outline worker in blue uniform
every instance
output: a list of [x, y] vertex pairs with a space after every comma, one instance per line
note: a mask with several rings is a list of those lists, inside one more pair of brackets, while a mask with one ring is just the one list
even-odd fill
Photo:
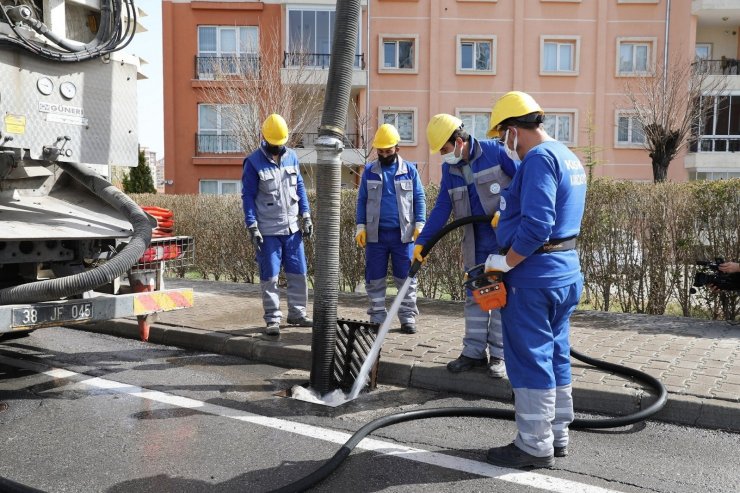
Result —
[[[398, 152], [399, 134], [394, 126], [386, 123], [379, 127], [374, 137], [373, 146], [376, 150], [378, 159], [366, 165], [361, 179], [356, 210], [356, 244], [365, 250], [365, 271], [366, 291], [370, 301], [368, 312], [371, 322], [382, 324], [387, 314], [385, 303], [388, 260], [391, 257], [393, 277], [399, 290], [407, 277], [410, 266], [413, 243], [423, 229], [426, 215], [425, 192], [414, 163], [404, 161]], [[402, 333], [412, 334], [416, 332], [417, 300], [417, 279], [413, 277], [398, 312]]]
[[[501, 192], [510, 182], [516, 171], [517, 163], [506, 155], [500, 142], [496, 140], [479, 140], [468, 134], [460, 119], [448, 114], [438, 114], [431, 119], [427, 127], [427, 136], [431, 154], [439, 152], [444, 160], [439, 195], [422, 232], [417, 239], [414, 249], [414, 259], [424, 261], [421, 252], [424, 244], [444, 227], [451, 213], [458, 219], [476, 215], [492, 215], [498, 210]], [[506, 375], [500, 314], [499, 310], [483, 311], [474, 300], [471, 293], [467, 291], [464, 311], [465, 317], [465, 332], [461, 356], [447, 364], [447, 369], [454, 374], [477, 367], [487, 366], [488, 375], [494, 378], [501, 378]], [[484, 262], [489, 254], [498, 250], [498, 244], [494, 230], [488, 223], [479, 223], [465, 226], [462, 246], [465, 271]]]
[[493, 106], [488, 136], [500, 138], [509, 153], [523, 160], [511, 184], [502, 194], [499, 219], [496, 231], [502, 251], [487, 258], [486, 270], [503, 271], [508, 300], [502, 312], [506, 369], [514, 392], [516, 421], [518, 432], [513, 443], [488, 450], [487, 460], [495, 465], [514, 468], [553, 467], [555, 458], [567, 455], [568, 427], [574, 418], [571, 384], [569, 318], [578, 304], [583, 284], [576, 244], [584, 211], [587, 177], [579, 160], [566, 146], [550, 137], [542, 127], [544, 112], [529, 94], [513, 91], [502, 96]]
[[307, 295], [306, 264], [303, 240], [311, 236], [313, 229], [308, 200], [300, 170], [298, 158], [293, 150], [285, 146], [290, 133], [285, 121], [280, 115], [270, 114], [261, 127], [263, 140], [259, 148], [253, 152], [243, 161], [242, 198], [246, 224], [256, 251], [256, 257], [259, 267], [266, 335], [279, 335], [282, 316], [279, 304], [278, 277], [282, 266], [287, 280], [288, 324], [309, 327], [313, 325], [313, 321], [306, 316]]

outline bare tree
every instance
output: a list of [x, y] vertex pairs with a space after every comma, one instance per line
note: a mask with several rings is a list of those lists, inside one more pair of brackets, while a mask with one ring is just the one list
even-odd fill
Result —
[[658, 63], [654, 74], [643, 74], [625, 85], [626, 97], [644, 134], [644, 147], [649, 153], [652, 163], [654, 182], [662, 182], [666, 180], [668, 167], [677, 154], [690, 145], [696, 138], [697, 132], [705, 118], [709, 109], [706, 105], [702, 105], [702, 95], [717, 95], [724, 91], [724, 78], [711, 76], [701, 63], [692, 64], [689, 60], [675, 57], [665, 70], [662, 62]]
[[[226, 57], [199, 57], [199, 72], [205, 72], [199, 77], [214, 80], [203, 86], [204, 102], [221, 105], [221, 141], [226, 141], [226, 148], [228, 152], [249, 151], [257, 148], [261, 141], [261, 123], [269, 114], [276, 113], [284, 117], [290, 128], [290, 135], [287, 145], [291, 147], [303, 146], [305, 133], [316, 133], [318, 128], [310, 128], [317, 123], [324, 99], [324, 88], [312, 57], [301, 52], [283, 53], [281, 45], [279, 29], [267, 30], [266, 39], [261, 46], [247, 47], [242, 54]], [[215, 152], [223, 151], [220, 147]]]
[[586, 115], [586, 126], [585, 131], [587, 139], [586, 145], [584, 146], [575, 147], [574, 150], [580, 153], [583, 158], [582, 164], [587, 170], [588, 180], [588, 184], [591, 184], [595, 168], [605, 162], [600, 156], [603, 152], [604, 148], [596, 145], [595, 140], [596, 128], [594, 122], [592, 111], [589, 109]]

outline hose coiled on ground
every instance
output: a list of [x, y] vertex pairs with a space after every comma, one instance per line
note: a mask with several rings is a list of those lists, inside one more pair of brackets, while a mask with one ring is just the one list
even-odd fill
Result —
[[[388, 415], [372, 421], [353, 434], [337, 452], [320, 467], [308, 475], [290, 484], [272, 491], [271, 493], [289, 493], [305, 491], [323, 480], [339, 467], [352, 451], [367, 435], [381, 428], [404, 422], [422, 419], [450, 417], [471, 417], [515, 420], [515, 412], [511, 410], [465, 407], [423, 409]], [[591, 358], [571, 348], [571, 356], [576, 359], [592, 366], [637, 379], [653, 389], [657, 395], [655, 402], [638, 412], [620, 417], [599, 419], [576, 419], [570, 424], [569, 429], [600, 429], [622, 427], [643, 421], [661, 410], [667, 402], [667, 391], [660, 381], [648, 374], [632, 368]], [[492, 216], [478, 215], [455, 220], [447, 225], [424, 245], [421, 254], [425, 257], [436, 243], [445, 235], [458, 227], [477, 222], [491, 222]], [[414, 277], [423, 264], [415, 260], [409, 271], [409, 277]]]

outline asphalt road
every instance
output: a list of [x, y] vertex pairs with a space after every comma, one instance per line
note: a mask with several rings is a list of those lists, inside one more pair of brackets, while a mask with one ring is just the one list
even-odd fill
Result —
[[[41, 329], [24, 338], [0, 342], [0, 401], [8, 406], [0, 412], [0, 476], [49, 492], [210, 492], [267, 491], [293, 481], [315, 469], [363, 424], [382, 415], [424, 407], [469, 406], [509, 407], [509, 403], [498, 403], [473, 397], [386, 387], [335, 409], [276, 396], [276, 392], [307, 381], [307, 373], [226, 357], [59, 328]], [[378, 431], [358, 447], [340, 469], [314, 490], [333, 492], [412, 491], [457, 492], [480, 491], [652, 491], [657, 492], [740, 491], [740, 436], [734, 433], [653, 423], [599, 432], [573, 431], [569, 457], [557, 460], [555, 469], [526, 472], [497, 468], [483, 461], [486, 448], [509, 443], [514, 435], [514, 423], [489, 419], [447, 418], [404, 423]]]

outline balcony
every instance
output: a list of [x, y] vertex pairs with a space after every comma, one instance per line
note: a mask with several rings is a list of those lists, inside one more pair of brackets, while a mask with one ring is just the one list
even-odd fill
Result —
[[231, 135], [195, 134], [195, 141], [196, 156], [206, 155], [235, 154], [244, 154], [239, 143], [237, 135]]
[[[331, 54], [325, 53], [312, 53], [284, 52], [283, 63], [283, 67], [281, 70], [281, 79], [283, 84], [290, 85], [304, 84], [325, 86], [328, 78], [328, 70], [331, 58]], [[367, 74], [364, 54], [359, 54], [354, 56], [354, 65], [352, 73], [352, 86], [354, 89], [367, 87]]]
[[[283, 67], [286, 68], [299, 66], [326, 69], [329, 69], [331, 54], [323, 53], [310, 53], [288, 52], [284, 52]], [[365, 70], [364, 54], [360, 54], [355, 56], [354, 65], [355, 69]]]
[[690, 147], [690, 152], [706, 153], [709, 152], [723, 153], [728, 152], [732, 153], [740, 151], [740, 135], [736, 136], [731, 135], [725, 136], [710, 136], [706, 135], [701, 137], [700, 137], [698, 141], [693, 143]]
[[236, 56], [195, 56], [195, 71], [194, 78], [197, 80], [214, 80], [228, 78], [237, 78], [242, 77], [252, 79], [258, 79], [260, 76], [260, 56], [257, 54], [245, 54]]
[[699, 73], [711, 75], [740, 75], [740, 60], [723, 57], [721, 60], [698, 60], [692, 64], [695, 73]]

